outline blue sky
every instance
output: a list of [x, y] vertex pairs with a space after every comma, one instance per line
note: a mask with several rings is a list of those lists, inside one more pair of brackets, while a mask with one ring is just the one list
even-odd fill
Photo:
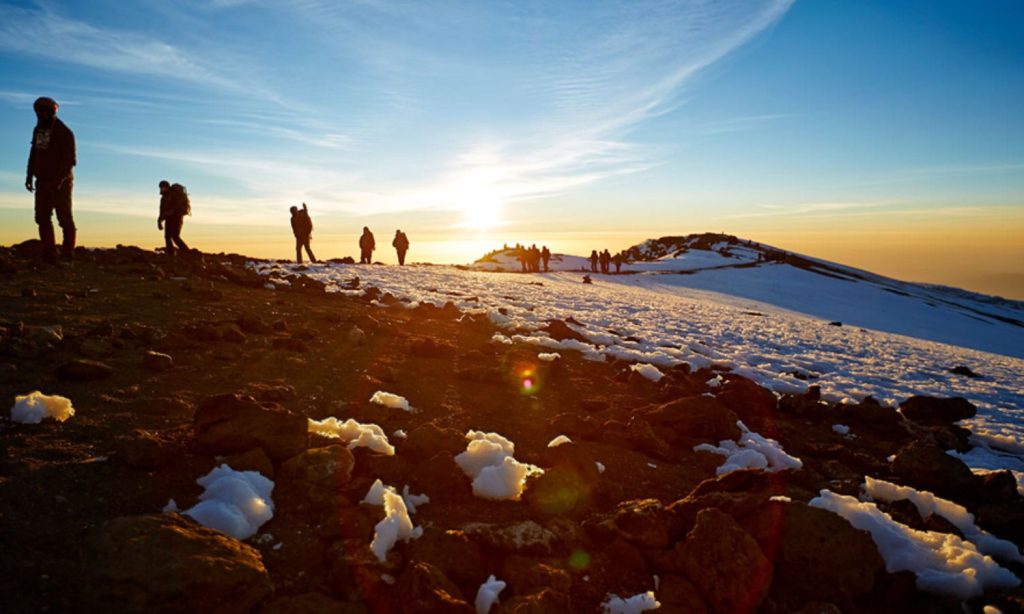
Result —
[[[1024, 125], [1018, 108], [1024, 95], [1024, 4], [1019, 2], [873, 1], [558, 1], [434, 2], [369, 0], [98, 2], [0, 2], [0, 196], [1, 242], [10, 243], [32, 234], [29, 196], [21, 186], [32, 122], [31, 101], [41, 94], [55, 97], [80, 143], [75, 206], [85, 221], [94, 213], [96, 242], [144, 242], [129, 220], [120, 232], [111, 220], [156, 217], [156, 183], [165, 177], [189, 186], [196, 212], [185, 228], [201, 241], [225, 240], [254, 255], [288, 254], [287, 206], [309, 202], [322, 239], [346, 237], [368, 222], [385, 234], [398, 227], [437, 245], [449, 237], [486, 241], [529, 240], [601, 241], [617, 249], [657, 234], [720, 230], [855, 261], [856, 252], [829, 254], [828, 245], [868, 235], [903, 244], [969, 227], [974, 245], [1011, 244], [1024, 225]], [[981, 273], [1016, 273], [1003, 254]], [[466, 244], [449, 254], [467, 260], [478, 246]]]

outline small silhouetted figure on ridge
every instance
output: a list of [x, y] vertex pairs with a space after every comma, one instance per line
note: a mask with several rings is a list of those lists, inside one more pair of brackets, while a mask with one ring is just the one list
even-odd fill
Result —
[[517, 243], [514, 252], [517, 258], [521, 265], [521, 272], [528, 272], [528, 249], [522, 246]]
[[622, 252], [618, 252], [612, 257], [612, 261], [614, 265], [616, 270], [616, 274], [619, 274], [621, 271], [621, 267], [624, 261], [624, 256]]
[[529, 269], [532, 272], [539, 272], [541, 255], [540, 251], [534, 243], [529, 249], [528, 253]]
[[600, 266], [602, 274], [608, 274], [610, 271], [611, 256], [609, 251], [606, 248], [600, 255]]
[[549, 261], [551, 257], [551, 253], [546, 245], [542, 247], [541, 253], [541, 257], [543, 264], [543, 268], [544, 272], [549, 272]]
[[592, 252], [589, 258], [591, 267], [591, 272], [598, 273], [598, 266], [599, 258], [598, 254], [596, 250], [592, 250]]
[[302, 256], [303, 247], [311, 262], [318, 262], [311, 250], [310, 242], [313, 225], [306, 203], [302, 203], [302, 210], [295, 206], [290, 207], [291, 219], [291, 225], [296, 241], [296, 260], [300, 265], [303, 261]]
[[409, 241], [407, 235], [400, 230], [396, 230], [396, 233], [392, 243], [396, 250], [400, 266], [404, 265], [405, 257], [409, 247]]
[[175, 256], [175, 245], [185, 254], [190, 249], [180, 236], [183, 226], [183, 216], [191, 214], [190, 201], [185, 187], [178, 183], [172, 184], [165, 179], [158, 183], [161, 196], [158, 220], [158, 229], [164, 230], [165, 244], [165, 251], [168, 256]]
[[70, 261], [73, 257], [76, 240], [76, 230], [72, 213], [73, 168], [76, 164], [76, 147], [74, 134], [56, 115], [59, 106], [52, 98], [40, 97], [32, 104], [38, 121], [32, 135], [30, 155], [28, 160], [25, 187], [30, 192], [35, 192], [34, 208], [40, 239], [43, 245], [43, 259], [47, 262], [55, 262], [57, 257], [52, 216], [54, 211], [63, 234], [62, 254], [64, 259]]
[[364, 227], [363, 232], [359, 240], [359, 245], [361, 254], [360, 259], [360, 264], [372, 264], [372, 253], [375, 249], [375, 240], [374, 236], [368, 227]]

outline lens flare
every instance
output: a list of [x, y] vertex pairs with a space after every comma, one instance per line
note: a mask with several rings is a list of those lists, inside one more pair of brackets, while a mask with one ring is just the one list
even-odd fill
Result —
[[579, 571], [587, 569], [590, 565], [591, 559], [589, 553], [581, 549], [576, 549], [570, 554], [568, 562], [569, 566], [573, 569]]
[[529, 396], [538, 392], [541, 386], [541, 382], [536, 365], [527, 363], [523, 363], [516, 366], [514, 370], [514, 376], [521, 394]]

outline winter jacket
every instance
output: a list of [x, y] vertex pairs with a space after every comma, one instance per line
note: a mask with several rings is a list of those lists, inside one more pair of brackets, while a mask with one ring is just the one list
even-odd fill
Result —
[[73, 133], [60, 119], [55, 118], [50, 126], [37, 125], [33, 131], [32, 144], [27, 169], [27, 176], [36, 178], [43, 181], [61, 180], [72, 175], [72, 169], [76, 164], [76, 147]]
[[293, 231], [294, 237], [304, 239], [310, 237], [313, 229], [313, 225], [310, 217], [307, 211], [303, 209], [298, 211], [291, 219], [291, 224]]

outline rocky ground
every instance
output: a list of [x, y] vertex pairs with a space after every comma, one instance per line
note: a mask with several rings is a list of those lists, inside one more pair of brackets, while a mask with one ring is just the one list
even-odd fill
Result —
[[[610, 593], [626, 597], [655, 588], [664, 612], [961, 612], [958, 600], [918, 592], [910, 572], [888, 574], [871, 538], [834, 514], [805, 504], [822, 489], [856, 495], [866, 474], [937, 493], [967, 506], [986, 530], [1024, 546], [1024, 504], [1008, 472], [977, 477], [943, 449], [966, 449], [966, 431], [952, 424], [971, 412], [970, 404], [921, 399], [905, 405], [903, 414], [870, 402], [837, 408], [808, 395], [779, 397], [735, 375], [708, 397], [711, 372], [673, 371], [656, 384], [619, 362], [593, 363], [569, 352], [553, 363], [538, 361], [535, 349], [493, 343], [491, 323], [445, 308], [409, 308], [371, 288], [362, 299], [325, 294], [317, 283], [294, 277], [291, 286], [270, 291], [239, 256], [205, 255], [174, 260], [133, 247], [80, 253], [72, 268], [35, 265], [33, 242], [0, 251], [0, 400], [5, 418], [15, 396], [38, 390], [71, 398], [77, 413], [69, 421], [26, 425], [0, 420], [0, 601], [5, 612], [99, 610], [321, 612], [471, 612], [478, 586], [492, 574], [508, 583], [494, 612], [594, 612]], [[194, 481], [221, 462], [273, 478], [275, 515], [254, 538], [241, 543], [161, 508], [173, 497], [184, 510], [203, 492]], [[544, 476], [530, 479], [521, 502], [477, 499], [452, 457], [465, 449], [468, 429], [495, 431], [516, 442], [516, 459], [545, 468]], [[358, 504], [375, 479], [431, 496], [412, 518], [424, 536], [396, 546], [382, 564], [368, 550], [381, 509]], [[715, 478], [723, 458], [692, 447], [738, 436], [737, 418], [804, 461], [803, 469], [770, 474], [743, 470]], [[330, 416], [379, 424], [387, 434], [404, 429], [407, 439], [390, 438], [398, 453], [385, 457], [306, 432], [306, 421]], [[900, 521], [921, 529], [956, 532], [938, 516], [920, 517], [913, 506], [893, 504], [886, 509]], [[378, 389], [402, 395], [419, 411], [410, 414], [368, 402]], [[1005, 613], [1024, 605], [1024, 592], [984, 596], [967, 607], [997, 604]], [[860, 436], [849, 440], [831, 429], [846, 423]], [[552, 322], [551, 336], [573, 334], [569, 327]], [[574, 443], [546, 447], [560, 433]]]

